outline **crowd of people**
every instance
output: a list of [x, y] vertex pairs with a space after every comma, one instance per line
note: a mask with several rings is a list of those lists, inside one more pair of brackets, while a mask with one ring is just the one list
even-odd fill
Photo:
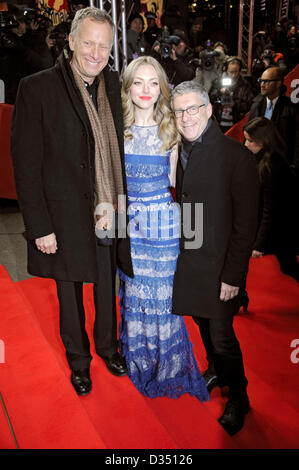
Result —
[[[265, 64], [258, 81], [259, 90], [242, 75], [242, 63], [237, 56], [228, 57], [225, 43], [196, 42], [202, 32], [194, 26], [189, 39], [176, 14], [162, 20], [164, 29], [159, 31], [153, 14], [147, 14], [148, 30], [144, 31], [143, 17], [137, 14], [130, 18], [128, 33], [129, 64], [120, 84], [118, 74], [108, 68], [115, 26], [107, 13], [93, 7], [79, 9], [71, 23], [68, 43], [59, 55], [55, 66], [21, 79], [13, 112], [11, 146], [18, 199], [24, 220], [28, 245], [28, 270], [33, 275], [56, 280], [60, 314], [60, 331], [71, 373], [71, 382], [78, 396], [92, 391], [90, 342], [85, 327], [83, 282], [94, 283], [95, 322], [93, 331], [96, 352], [113, 375], [127, 375], [140, 392], [150, 398], [165, 396], [176, 398], [187, 392], [201, 401], [206, 401], [215, 387], [228, 387], [228, 400], [219, 422], [231, 436], [241, 430], [250, 407], [242, 352], [232, 322], [241, 305], [247, 309], [246, 280], [250, 258], [275, 253], [283, 271], [298, 280], [296, 220], [298, 153], [298, 108], [284, 94], [284, 76], [288, 62]], [[208, 368], [202, 374], [194, 357], [183, 315], [191, 316], [197, 325], [207, 354]], [[225, 131], [249, 111], [249, 122], [244, 128], [244, 144], [226, 136]], [[119, 269], [121, 318], [118, 342], [114, 276]], [[173, 202], [170, 186], [176, 187], [176, 199], [182, 210]], [[212, 64], [213, 78], [205, 73]]]

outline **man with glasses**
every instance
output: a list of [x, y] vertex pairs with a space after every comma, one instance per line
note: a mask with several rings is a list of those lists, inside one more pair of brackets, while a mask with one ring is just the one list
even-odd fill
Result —
[[[182, 213], [181, 248], [174, 280], [173, 297], [173, 314], [190, 315], [199, 326], [200, 332], [207, 354], [208, 368], [204, 375], [209, 392], [217, 386], [229, 386], [229, 399], [219, 422], [229, 434], [233, 435], [242, 428], [245, 416], [249, 409], [249, 402], [241, 349], [233, 328], [233, 318], [240, 305], [240, 292], [244, 286], [251, 252], [256, 232], [259, 187], [256, 165], [252, 156], [242, 144], [229, 138], [222, 133], [212, 113], [212, 109], [207, 92], [195, 81], [181, 83], [172, 92], [172, 108], [175, 116], [177, 127], [182, 136], [182, 142], [177, 169], [177, 199], [181, 206]], [[197, 231], [201, 230], [203, 237], [201, 246], [193, 244], [186, 230], [188, 226], [194, 230], [193, 235], [198, 239]], [[202, 204], [203, 223], [201, 227], [198, 218], [198, 208]]]
[[265, 117], [273, 121], [287, 146], [286, 155], [287, 160], [297, 173], [299, 172], [299, 150], [298, 146], [299, 138], [299, 123], [298, 104], [293, 103], [289, 97], [285, 96], [286, 88], [283, 82], [283, 71], [278, 67], [270, 67], [264, 71], [259, 81], [261, 93], [254, 99], [249, 113], [249, 121], [256, 117]]

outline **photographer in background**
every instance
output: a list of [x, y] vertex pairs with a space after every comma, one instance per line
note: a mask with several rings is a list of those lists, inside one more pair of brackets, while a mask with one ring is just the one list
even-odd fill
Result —
[[51, 48], [51, 52], [54, 63], [63, 50], [66, 45], [67, 47], [68, 41], [68, 35], [69, 37], [71, 23], [67, 21], [60, 23], [51, 29], [50, 33], [47, 37], [47, 42], [48, 40]]
[[24, 47], [22, 41], [22, 37], [26, 31], [27, 26], [22, 13], [17, 7], [9, 6], [9, 10], [7, 11], [0, 12], [1, 17], [0, 42], [0, 79], [4, 80], [5, 88], [5, 102], [9, 104], [14, 104], [20, 79], [26, 75], [26, 63], [24, 51]]
[[254, 93], [249, 82], [244, 79], [241, 74], [242, 64], [241, 60], [237, 57], [230, 57], [226, 63], [226, 69], [223, 73], [221, 78], [215, 83], [210, 93], [210, 98], [213, 105], [213, 112], [220, 126], [221, 130], [225, 133], [238, 121], [242, 119], [249, 110], [254, 97]]
[[144, 22], [143, 17], [139, 14], [132, 14], [130, 17], [128, 22], [129, 28], [127, 32], [127, 53], [128, 63], [134, 59], [140, 56], [145, 55], [147, 50], [146, 43], [143, 31], [144, 29]]
[[144, 31], [144, 36], [147, 43], [151, 48], [155, 42], [156, 41], [157, 41], [161, 34], [161, 28], [159, 28], [156, 22], [157, 17], [155, 13], [151, 11], [147, 11], [144, 15], [147, 21], [147, 28], [145, 32]]
[[205, 48], [200, 51], [199, 55], [199, 59], [195, 59], [193, 62], [197, 65], [196, 72], [196, 79], [204, 88], [209, 95], [214, 85], [221, 77], [223, 69], [224, 63], [226, 62], [227, 58], [225, 51], [225, 46], [222, 42], [217, 42], [213, 47], [211, 41], [207, 40], [205, 43]]
[[[48, 68], [53, 65], [53, 58], [51, 52], [52, 42], [49, 36], [52, 26], [51, 20], [37, 9], [24, 9], [24, 17], [27, 24], [26, 32], [22, 38], [23, 44], [27, 49], [26, 57], [27, 61], [27, 75], [29, 75]], [[43, 10], [43, 13], [48, 13], [52, 10], [50, 8]]]
[[167, 27], [164, 27], [161, 37], [154, 43], [152, 51], [150, 55], [157, 59], [164, 69], [167, 75], [170, 85], [172, 88], [184, 81], [191, 80], [195, 77], [195, 68], [192, 63], [193, 55], [191, 49], [188, 48], [185, 36], [182, 32], [178, 32], [178, 34], [170, 35]]
[[0, 47], [0, 78], [5, 82], [5, 102], [14, 105], [18, 87], [21, 78], [49, 67], [53, 65], [53, 61], [50, 49], [46, 42], [47, 32], [47, 27], [43, 28], [42, 24], [48, 25], [48, 19], [39, 15], [36, 10], [30, 9], [30, 15], [27, 10], [22, 10], [14, 5], [9, 5], [8, 11], [1, 12]]

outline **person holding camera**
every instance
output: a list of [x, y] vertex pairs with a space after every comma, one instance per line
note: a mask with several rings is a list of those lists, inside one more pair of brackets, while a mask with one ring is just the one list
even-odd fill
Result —
[[42, 29], [41, 24], [46, 24], [46, 21], [50, 22], [48, 18], [40, 16], [39, 21], [35, 21], [37, 14], [34, 9], [30, 9], [30, 14], [15, 5], [10, 5], [7, 12], [1, 12], [0, 51], [0, 78], [5, 82], [5, 102], [9, 104], [14, 104], [16, 97], [19, 83], [22, 78], [49, 67], [53, 66], [53, 59], [50, 51], [50, 47], [46, 42], [46, 28]]
[[169, 35], [168, 30], [165, 26], [160, 39], [153, 45], [153, 49], [151, 54], [163, 67], [167, 75], [170, 85], [172, 88], [184, 81], [191, 80], [195, 77], [195, 67], [191, 64], [192, 56], [190, 54], [191, 50], [187, 47], [187, 41], [184, 34], [180, 32], [173, 35]]
[[226, 69], [221, 78], [215, 84], [210, 93], [210, 98], [213, 105], [213, 111], [216, 118], [220, 125], [221, 130], [225, 133], [237, 122], [242, 119], [249, 110], [252, 101], [254, 97], [254, 93], [249, 82], [244, 79], [241, 73], [242, 63], [238, 57], [232, 57], [227, 60]]

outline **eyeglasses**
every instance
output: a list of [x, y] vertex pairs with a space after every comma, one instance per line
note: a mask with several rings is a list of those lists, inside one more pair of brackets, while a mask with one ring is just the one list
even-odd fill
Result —
[[259, 78], [257, 80], [259, 84], [264, 83], [266, 85], [267, 85], [271, 82], [281, 81], [278, 79], [273, 79], [271, 80]]
[[183, 110], [181, 109], [174, 110], [174, 116], [178, 118], [183, 117], [183, 116], [185, 112], [189, 115], [196, 115], [201, 107], [205, 106], [205, 104], [200, 104], [202, 105], [194, 105], [187, 108]]

